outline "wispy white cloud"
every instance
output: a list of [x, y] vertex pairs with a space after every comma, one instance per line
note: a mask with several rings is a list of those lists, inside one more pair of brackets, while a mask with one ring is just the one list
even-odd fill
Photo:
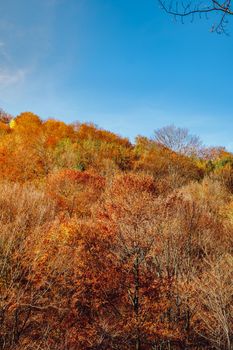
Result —
[[17, 69], [12, 71], [12, 70], [5, 68], [0, 69], [0, 85], [1, 87], [5, 87], [18, 84], [19, 83], [23, 82], [26, 76], [27, 72], [27, 70], [25, 69]]
[[0, 59], [3, 59], [4, 62], [8, 64], [9, 64], [13, 61], [12, 60], [8, 52], [7, 53], [7, 48], [5, 44], [5, 42], [1, 41], [0, 41]]
[[18, 84], [24, 81], [28, 70], [24, 68], [16, 67], [18, 66], [14, 63], [7, 46], [4, 41], [0, 40], [0, 89], [8, 87], [16, 86]]

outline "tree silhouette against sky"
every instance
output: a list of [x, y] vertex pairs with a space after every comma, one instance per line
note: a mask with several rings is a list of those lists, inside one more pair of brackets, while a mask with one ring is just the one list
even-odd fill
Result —
[[208, 1], [170, 1], [158, 0], [163, 10], [167, 13], [174, 16], [175, 19], [180, 18], [183, 24], [184, 17], [190, 17], [192, 22], [196, 17], [208, 19], [210, 15], [214, 17], [214, 22], [211, 27], [211, 31], [220, 34], [224, 33], [228, 35], [227, 31], [228, 17], [233, 15], [233, 6], [231, 0], [223, 1], [218, 1], [214, 0]]

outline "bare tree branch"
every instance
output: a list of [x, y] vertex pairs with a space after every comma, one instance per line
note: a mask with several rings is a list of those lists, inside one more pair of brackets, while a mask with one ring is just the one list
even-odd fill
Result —
[[190, 156], [198, 155], [202, 146], [201, 140], [196, 136], [189, 133], [188, 129], [184, 128], [178, 128], [173, 125], [170, 125], [154, 131], [154, 139], [157, 143], [166, 147], [174, 151], [185, 155]]
[[232, 1], [230, 0], [225, 1], [221, 2], [214, 0], [202, 2], [197, 2], [191, 1], [185, 2], [181, 1], [177, 2], [172, 1], [169, 3], [163, 0], [158, 0], [161, 7], [167, 14], [174, 16], [175, 19], [180, 18], [182, 22], [184, 17], [191, 17], [191, 21], [193, 22], [195, 16], [199, 15], [201, 19], [203, 14], [208, 20], [208, 14], [215, 14], [219, 15], [218, 21], [211, 26], [211, 31], [220, 34], [224, 33], [227, 34], [226, 27], [228, 23], [227, 18], [229, 15], [233, 15]]

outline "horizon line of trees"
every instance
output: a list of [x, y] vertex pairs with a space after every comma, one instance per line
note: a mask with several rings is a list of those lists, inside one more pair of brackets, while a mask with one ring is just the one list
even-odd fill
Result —
[[0, 119], [0, 350], [122, 350], [233, 350], [233, 154], [220, 147], [205, 149], [197, 136], [191, 135], [186, 129], [170, 126], [155, 130], [153, 138], [138, 136], [133, 144], [127, 139], [89, 123], [67, 125], [63, 122], [50, 119], [43, 121], [33, 113], [27, 112], [13, 118]]

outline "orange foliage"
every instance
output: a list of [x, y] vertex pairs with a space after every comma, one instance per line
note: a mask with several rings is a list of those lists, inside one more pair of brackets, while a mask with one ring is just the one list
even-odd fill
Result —
[[59, 172], [52, 174], [48, 177], [47, 184], [47, 190], [49, 195], [54, 198], [58, 206], [63, 210], [67, 211], [71, 215], [75, 214], [81, 216], [90, 214], [90, 207], [94, 204], [101, 194], [104, 188], [105, 182], [104, 178], [96, 174], [88, 172], [81, 172], [77, 170], [63, 170]]
[[233, 155], [221, 149], [205, 150], [206, 154], [196, 158], [179, 154], [145, 137], [138, 137], [134, 146], [129, 140], [90, 124], [67, 125], [63, 122], [52, 120], [44, 121], [32, 113], [26, 111], [14, 119], [8, 118], [0, 121], [0, 335], [0, 348], [6, 350], [80, 350], [108, 350], [112, 349], [129, 350], [208, 349], [231, 350], [232, 346], [232, 244], [233, 216], [232, 203]]
[[123, 138], [115, 134], [105, 130], [97, 128], [94, 124], [90, 123], [86, 123], [82, 124], [76, 124], [75, 126], [77, 133], [78, 140], [91, 139], [108, 142], [114, 142], [122, 146], [128, 147], [132, 145], [130, 143], [127, 138]]
[[67, 125], [63, 122], [54, 120], [52, 119], [48, 119], [43, 125], [43, 130], [44, 136], [46, 139], [46, 146], [51, 147], [55, 146], [58, 142], [64, 139], [76, 140], [75, 139], [75, 132], [72, 126], [71, 125]]

